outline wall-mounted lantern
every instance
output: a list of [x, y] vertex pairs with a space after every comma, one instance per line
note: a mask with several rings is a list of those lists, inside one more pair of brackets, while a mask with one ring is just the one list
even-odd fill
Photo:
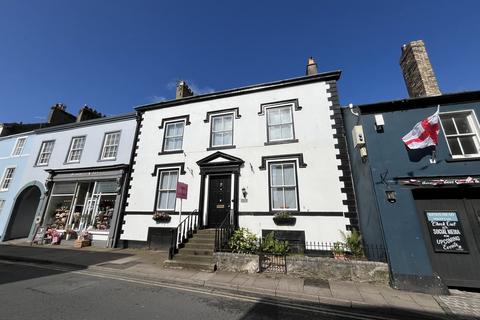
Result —
[[246, 199], [248, 192], [247, 192], [245, 187], [244, 186], [241, 190], [242, 192], [243, 198]]
[[387, 190], [385, 191], [387, 200], [390, 203], [395, 203], [396, 201], [396, 195], [395, 191], [391, 190]]

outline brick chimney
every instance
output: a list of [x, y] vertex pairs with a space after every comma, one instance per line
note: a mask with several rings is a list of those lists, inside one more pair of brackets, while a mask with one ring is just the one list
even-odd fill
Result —
[[421, 40], [417, 40], [403, 45], [401, 49], [402, 51], [400, 63], [404, 78], [410, 98], [413, 98], [427, 96], [440, 95], [441, 93], [439, 89], [437, 81], [426, 50], [424, 42]]
[[308, 60], [306, 68], [306, 75], [311, 75], [318, 74], [317, 64], [316, 63], [312, 57], [311, 56]]
[[84, 107], [83, 107], [80, 109], [76, 118], [76, 122], [79, 122], [94, 119], [104, 117], [101, 113], [97, 111], [85, 104]]
[[176, 99], [180, 99], [195, 95], [194, 94], [193, 91], [190, 89], [185, 81], [181, 80], [182, 81], [178, 81], [176, 88]]

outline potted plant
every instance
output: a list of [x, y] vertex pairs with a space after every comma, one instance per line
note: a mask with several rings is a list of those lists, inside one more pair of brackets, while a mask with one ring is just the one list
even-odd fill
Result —
[[65, 240], [69, 240], [76, 237], [76, 232], [71, 228], [67, 228], [65, 232]]
[[275, 213], [273, 219], [275, 224], [280, 225], [295, 225], [296, 221], [296, 218], [292, 216], [292, 214], [288, 212], [277, 212], [279, 213]]
[[83, 230], [78, 236], [77, 240], [75, 240], [74, 247], [76, 248], [80, 248], [84, 247], [92, 245], [91, 244], [91, 240], [92, 238], [90, 233], [86, 230]]
[[335, 242], [333, 245], [332, 252], [335, 260], [346, 260], [345, 249], [345, 244], [341, 242]]
[[171, 216], [167, 213], [163, 212], [155, 212], [152, 217], [152, 219], [158, 223], [167, 223], [171, 220]]

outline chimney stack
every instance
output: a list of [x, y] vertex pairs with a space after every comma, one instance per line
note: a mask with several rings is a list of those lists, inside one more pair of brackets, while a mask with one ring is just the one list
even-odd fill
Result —
[[314, 57], [310, 57], [308, 60], [307, 66], [306, 69], [306, 74], [307, 76], [310, 75], [318, 74], [317, 64], [316, 63], [313, 58]]
[[83, 107], [80, 109], [76, 118], [76, 122], [80, 122], [93, 119], [104, 117], [101, 113], [97, 111], [85, 104], [84, 107]]
[[190, 89], [185, 81], [182, 80], [178, 82], [176, 88], [176, 99], [180, 99], [192, 96], [194, 95], [193, 91]]
[[66, 111], [66, 107], [67, 106], [62, 103], [56, 103], [56, 104], [52, 106], [48, 117], [47, 123], [50, 125], [57, 125], [62, 124], [71, 123], [76, 121], [76, 117]]
[[417, 40], [403, 45], [401, 49], [402, 51], [400, 63], [404, 78], [410, 98], [439, 95], [441, 94], [437, 81], [426, 50], [424, 42], [421, 40]]

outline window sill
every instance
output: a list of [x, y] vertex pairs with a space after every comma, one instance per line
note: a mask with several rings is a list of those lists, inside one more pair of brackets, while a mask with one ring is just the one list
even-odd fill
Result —
[[172, 151], [163, 151], [158, 153], [158, 155], [164, 155], [173, 154], [177, 154], [184, 153], [184, 150], [174, 150]]
[[116, 161], [116, 158], [111, 158], [113, 159], [100, 159], [96, 161], [98, 162], [105, 162], [112, 161]]
[[209, 151], [216, 150], [229, 149], [233, 149], [237, 147], [234, 145], [228, 145], [226, 146], [218, 146], [210, 147], [205, 150]]
[[476, 156], [478, 157], [474, 157], [456, 158], [449, 158], [444, 160], [448, 163], [451, 162], [456, 162], [473, 161], [478, 161], [480, 160], [480, 156]]
[[273, 141], [265, 142], [264, 144], [265, 146], [270, 145], [286, 144], [293, 143], [297, 143], [300, 141], [297, 139], [288, 139], [290, 140], [285, 140]]
[[46, 167], [49, 165], [47, 164], [35, 164], [34, 167]]

